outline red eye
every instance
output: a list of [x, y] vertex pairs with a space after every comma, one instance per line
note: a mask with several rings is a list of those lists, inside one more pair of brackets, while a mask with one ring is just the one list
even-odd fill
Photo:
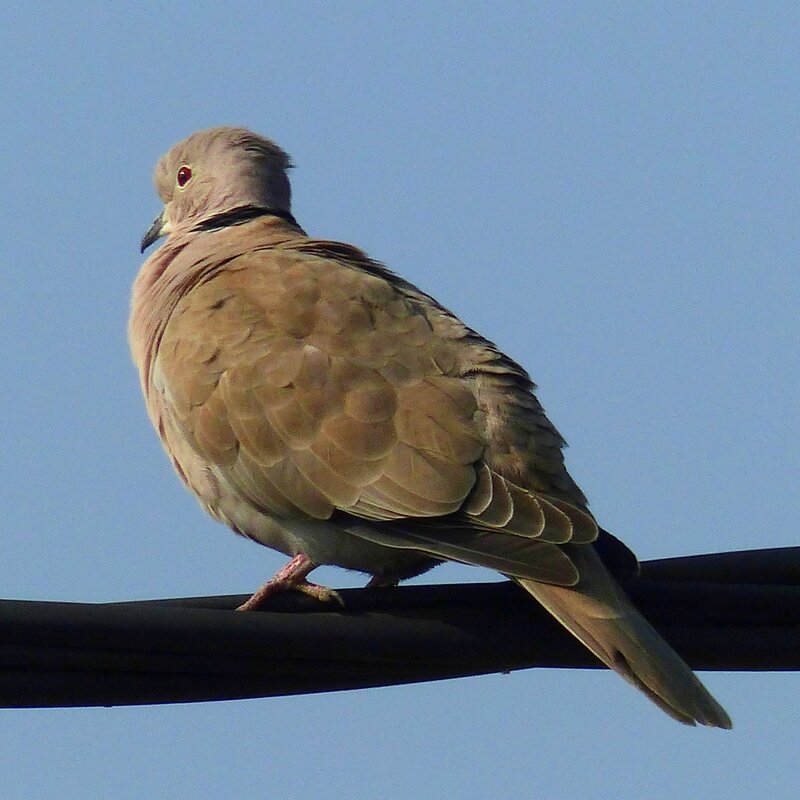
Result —
[[181, 166], [177, 173], [177, 183], [179, 187], [183, 187], [190, 180], [192, 176], [192, 171], [190, 167], [186, 166]]

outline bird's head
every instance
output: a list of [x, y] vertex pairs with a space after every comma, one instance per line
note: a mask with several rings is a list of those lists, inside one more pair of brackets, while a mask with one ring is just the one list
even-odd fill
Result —
[[172, 147], [159, 161], [154, 174], [154, 182], [159, 195], [164, 202], [163, 210], [143, 238], [141, 244], [142, 252], [159, 238], [218, 214], [240, 207], [264, 207], [290, 213], [291, 194], [287, 171], [292, 166], [288, 155], [273, 142], [246, 129], [233, 127], [218, 127], [195, 133]]

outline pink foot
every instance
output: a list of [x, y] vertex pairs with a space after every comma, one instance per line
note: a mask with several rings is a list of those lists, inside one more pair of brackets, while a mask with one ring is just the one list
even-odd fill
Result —
[[316, 566], [306, 554], [298, 554], [287, 564], [269, 581], [262, 586], [244, 603], [238, 607], [236, 611], [249, 611], [261, 608], [268, 599], [275, 594], [286, 591], [299, 591], [323, 602], [335, 601], [344, 605], [340, 595], [334, 590], [307, 581], [306, 577]]

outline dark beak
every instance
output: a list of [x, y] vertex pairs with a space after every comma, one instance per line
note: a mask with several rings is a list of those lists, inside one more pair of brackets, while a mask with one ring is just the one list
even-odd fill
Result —
[[164, 224], [162, 212], [155, 220], [152, 225], [141, 240], [141, 247], [140, 252], [142, 253], [158, 239], [162, 236], [162, 229]]

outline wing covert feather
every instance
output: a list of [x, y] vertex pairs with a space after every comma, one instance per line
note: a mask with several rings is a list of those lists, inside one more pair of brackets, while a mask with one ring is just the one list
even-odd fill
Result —
[[[457, 510], [471, 490], [484, 443], [476, 422], [477, 404], [469, 389], [456, 376], [443, 376], [431, 349], [442, 351], [425, 316], [381, 279], [314, 259], [302, 258], [286, 270], [230, 270], [195, 288], [181, 303], [165, 332], [159, 357], [173, 412], [194, 448], [230, 483], [266, 512], [288, 517], [295, 513], [321, 519], [339, 509], [377, 519], [444, 515]], [[390, 363], [402, 365], [403, 381], [395, 381]]]
[[[287, 518], [326, 519], [339, 512], [366, 521], [352, 529], [356, 535], [391, 546], [418, 549], [437, 557], [486, 566], [517, 577], [571, 586], [578, 579], [574, 565], [558, 544], [592, 542], [598, 533], [592, 516], [568, 501], [522, 487], [485, 464], [488, 436], [474, 383], [457, 374], [460, 342], [437, 335], [420, 305], [400, 295], [383, 279], [314, 258], [294, 256], [304, 263], [285, 269], [235, 269], [193, 289], [167, 327], [159, 354], [159, 366], [174, 415], [194, 448], [211, 463], [227, 483], [265, 513]], [[270, 256], [261, 252], [259, 263]]]

